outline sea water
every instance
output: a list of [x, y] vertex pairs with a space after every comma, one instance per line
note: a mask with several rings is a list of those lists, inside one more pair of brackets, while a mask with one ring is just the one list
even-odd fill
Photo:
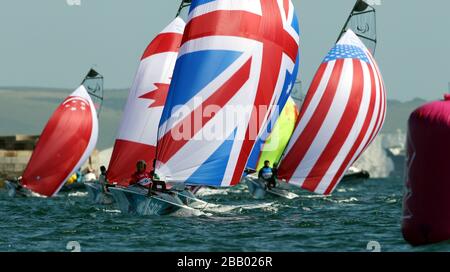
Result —
[[318, 196], [301, 190], [293, 189], [300, 197], [293, 200], [270, 197], [264, 200], [253, 200], [243, 184], [233, 188], [216, 190], [208, 189], [199, 192], [199, 197], [211, 204], [198, 207], [201, 212], [195, 213], [181, 211], [171, 216], [140, 216], [120, 213], [114, 205], [104, 206], [93, 204], [85, 193], [66, 193], [50, 199], [40, 198], [9, 198], [4, 190], [0, 190], [0, 251], [69, 251], [73, 250], [88, 251], [361, 251], [369, 251], [368, 248], [384, 251], [450, 251], [450, 243], [415, 248], [408, 245], [403, 239], [400, 231], [402, 202], [403, 181], [394, 179], [373, 179], [362, 182], [341, 183], [333, 195], [328, 197]]

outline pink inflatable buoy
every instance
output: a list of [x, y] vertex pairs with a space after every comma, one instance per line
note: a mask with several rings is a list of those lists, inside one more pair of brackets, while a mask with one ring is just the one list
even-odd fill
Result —
[[437, 101], [426, 104], [415, 110], [410, 116], [408, 123], [407, 152], [406, 164], [407, 168], [405, 179], [406, 191], [404, 197], [402, 231], [404, 239], [412, 245], [421, 245], [450, 240], [450, 95], [445, 95], [443, 101]]

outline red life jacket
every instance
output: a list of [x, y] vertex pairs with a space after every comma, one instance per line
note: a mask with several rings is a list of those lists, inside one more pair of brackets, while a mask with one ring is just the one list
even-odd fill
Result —
[[[149, 172], [145, 172], [135, 172], [131, 177], [131, 179], [129, 185], [132, 185], [140, 183], [144, 186], [146, 187], [150, 187], [151, 183], [151, 175]], [[147, 178], [148, 182], [146, 180]]]

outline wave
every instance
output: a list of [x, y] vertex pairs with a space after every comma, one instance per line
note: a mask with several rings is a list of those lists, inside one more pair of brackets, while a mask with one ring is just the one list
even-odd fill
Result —
[[200, 197], [204, 197], [220, 195], [240, 194], [246, 192], [248, 192], [246, 186], [242, 186], [238, 185], [237, 186], [226, 188], [212, 188], [202, 187], [196, 192], [196, 196]]
[[72, 192], [67, 195], [70, 197], [85, 197], [89, 194], [86, 192]]
[[103, 212], [108, 213], [121, 213], [121, 211], [117, 209], [111, 209], [113, 210], [107, 209], [103, 209]]
[[201, 188], [200, 188], [196, 194], [196, 196], [201, 197], [216, 195], [228, 195], [228, 190], [226, 189], [212, 189], [203, 187]]
[[238, 205], [229, 205], [209, 203], [205, 204], [198, 204], [194, 206], [197, 209], [204, 211], [220, 214], [222, 213], [241, 212], [245, 210], [252, 210], [259, 209], [272, 212], [278, 212], [278, 208], [275, 204], [274, 206], [274, 201], [269, 203], [248, 204]]
[[170, 216], [181, 217], [191, 217], [206, 216], [210, 216], [213, 215], [209, 213], [205, 213], [204, 211], [198, 209], [192, 208], [194, 209], [186, 209], [182, 208], [170, 215]]

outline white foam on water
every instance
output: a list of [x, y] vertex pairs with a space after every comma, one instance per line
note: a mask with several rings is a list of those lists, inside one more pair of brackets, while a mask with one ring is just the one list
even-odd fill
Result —
[[235, 211], [249, 210], [260, 209], [269, 211], [273, 212], [277, 212], [279, 208], [275, 206], [273, 202], [270, 203], [251, 204], [239, 205], [225, 205], [208, 203], [203, 209], [205, 211], [216, 213], [229, 213]]
[[393, 204], [398, 202], [398, 200], [396, 199], [389, 199], [384, 202], [388, 204]]
[[225, 189], [213, 189], [201, 187], [196, 194], [196, 196], [201, 197], [209, 196], [214, 195], [228, 195], [228, 191]]
[[212, 188], [202, 187], [197, 191], [195, 195], [199, 197], [211, 196], [218, 195], [240, 194], [244, 192], [248, 192], [246, 186], [242, 186], [238, 185], [237, 186], [224, 188]]
[[72, 192], [67, 195], [70, 197], [84, 197], [88, 195], [88, 193], [86, 192]]
[[304, 195], [300, 196], [301, 198], [312, 199], [325, 199], [330, 197], [330, 196], [314, 194], [310, 194], [308, 195]]
[[359, 201], [356, 197], [351, 197], [348, 199], [337, 200], [337, 203], [351, 203]]
[[274, 202], [269, 202], [271, 203], [252, 204], [244, 205], [240, 205], [241, 208], [246, 210], [261, 209], [271, 208], [274, 204]]
[[213, 214], [206, 213], [200, 210], [196, 209], [186, 209], [182, 208], [171, 214], [171, 216], [182, 217], [191, 217], [206, 216], [210, 216]]
[[355, 197], [349, 197], [351, 198], [339, 199], [333, 199], [331, 198], [326, 200], [333, 203], [342, 204], [347, 204], [357, 202], [359, 201], [359, 199]]
[[110, 213], [121, 213], [121, 211], [120, 210], [112, 209], [114, 210], [107, 209], [103, 209], [103, 212]]

